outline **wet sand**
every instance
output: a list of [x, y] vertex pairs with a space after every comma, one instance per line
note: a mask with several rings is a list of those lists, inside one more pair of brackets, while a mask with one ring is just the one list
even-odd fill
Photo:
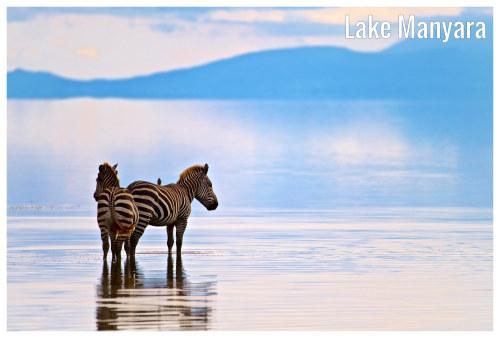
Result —
[[35, 218], [9, 217], [8, 222], [8, 330], [111, 330], [134, 329], [169, 330], [492, 330], [492, 224], [490, 211], [473, 210], [469, 212], [450, 210], [394, 213], [387, 211], [352, 217], [345, 213], [321, 212], [295, 214], [287, 212], [259, 216], [193, 217], [187, 229], [182, 257], [166, 255], [166, 233], [164, 228], [148, 228], [139, 245], [135, 261], [123, 259], [118, 265], [102, 261], [98, 228], [93, 217], [74, 218], [68, 217]]

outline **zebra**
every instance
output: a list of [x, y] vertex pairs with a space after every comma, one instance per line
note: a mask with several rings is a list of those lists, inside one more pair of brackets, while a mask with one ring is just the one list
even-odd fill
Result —
[[108, 236], [111, 241], [112, 257], [112, 261], [115, 262], [121, 259], [121, 250], [124, 240], [128, 241], [138, 222], [139, 218], [139, 213], [134, 201], [133, 197], [127, 189], [120, 188], [117, 169], [117, 164], [112, 166], [106, 162], [99, 166], [99, 172], [96, 181], [96, 189], [94, 193], [94, 198], [98, 204], [97, 214], [97, 218], [101, 234], [103, 254], [103, 259], [106, 260], [109, 247]]
[[191, 210], [191, 204], [193, 199], [197, 199], [209, 211], [217, 209], [218, 204], [218, 200], [213, 190], [211, 181], [207, 175], [208, 169], [208, 164], [203, 165], [194, 165], [186, 169], [180, 174], [179, 179], [176, 183], [165, 185], [161, 185], [161, 180], [157, 180], [157, 184], [143, 181], [136, 181], [130, 184], [127, 188], [132, 194], [139, 211], [139, 221], [131, 237], [129, 242], [125, 243], [125, 249], [128, 255], [132, 256], [135, 255], [136, 246], [145, 229], [148, 225], [157, 226], [165, 226], [167, 231], [167, 238], [168, 254], [171, 254], [174, 241], [174, 226], [176, 231], [176, 241], [177, 255], [181, 254], [184, 233]]

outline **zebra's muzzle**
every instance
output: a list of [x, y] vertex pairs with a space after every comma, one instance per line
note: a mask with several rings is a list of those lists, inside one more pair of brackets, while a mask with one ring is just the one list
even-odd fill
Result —
[[215, 202], [208, 206], [207, 209], [207, 210], [211, 211], [216, 209], [218, 207], [218, 203], [216, 200]]

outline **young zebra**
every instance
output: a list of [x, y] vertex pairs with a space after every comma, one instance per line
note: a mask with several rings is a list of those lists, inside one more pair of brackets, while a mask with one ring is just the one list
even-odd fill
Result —
[[191, 203], [195, 198], [209, 210], [215, 210], [218, 205], [217, 198], [212, 188], [212, 184], [207, 175], [208, 169], [208, 164], [203, 165], [195, 165], [188, 168], [181, 173], [177, 183], [161, 186], [161, 179], [155, 184], [143, 181], [137, 181], [130, 184], [127, 188], [132, 194], [139, 211], [139, 221], [130, 239], [130, 243], [125, 243], [125, 249], [129, 255], [135, 255], [136, 246], [145, 229], [148, 225], [157, 226], [165, 226], [167, 230], [167, 234], [168, 238], [167, 242], [169, 255], [170, 254], [174, 243], [173, 231], [175, 225], [176, 235], [176, 242], [177, 252], [180, 256], [183, 239], [183, 235], [187, 225], [188, 218], [191, 212]]
[[116, 169], [117, 165], [112, 166], [107, 163], [104, 163], [99, 166], [99, 172], [96, 181], [96, 189], [94, 194], [94, 198], [98, 203], [97, 218], [101, 234], [103, 253], [103, 259], [106, 259], [109, 248], [108, 236], [111, 240], [112, 258], [113, 262], [121, 259], [121, 250], [124, 240], [128, 241], [138, 222], [139, 216], [138, 209], [134, 202], [133, 197], [128, 190], [119, 187], [118, 173]]

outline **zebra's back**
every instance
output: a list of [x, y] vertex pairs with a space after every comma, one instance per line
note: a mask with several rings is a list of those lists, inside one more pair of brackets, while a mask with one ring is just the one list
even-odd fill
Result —
[[131, 193], [139, 212], [139, 224], [144, 225], [148, 223], [153, 219], [157, 218], [160, 213], [158, 202], [158, 188], [159, 186], [149, 182], [143, 181], [136, 181], [131, 183], [127, 188]]
[[105, 226], [110, 234], [117, 238], [129, 238], [139, 221], [139, 211], [135, 203], [132, 194], [127, 189], [119, 188], [109, 188], [99, 195], [98, 204], [98, 211], [97, 215], [98, 221], [100, 227]]
[[162, 186], [152, 183], [144, 181], [137, 181], [130, 184], [127, 188], [132, 193], [135, 202], [138, 208], [140, 217], [139, 224], [142, 231], [147, 225], [160, 226], [165, 226], [172, 223], [178, 218], [180, 214], [184, 215], [185, 213], [189, 214], [190, 210], [190, 202], [177, 184], [170, 184]]

